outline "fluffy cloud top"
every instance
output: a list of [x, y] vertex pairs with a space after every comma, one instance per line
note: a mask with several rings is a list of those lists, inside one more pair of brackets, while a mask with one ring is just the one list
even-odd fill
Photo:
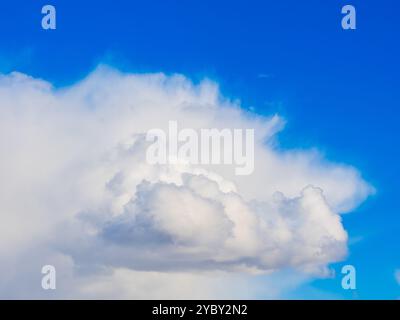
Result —
[[[55, 89], [47, 82], [16, 73], [0, 77], [0, 255], [0, 296], [22, 296], [35, 297], [43, 295], [36, 274], [43, 264], [54, 264], [69, 284], [59, 291], [64, 298], [76, 293], [83, 297], [93, 297], [101, 278], [116, 286], [121, 286], [121, 278], [139, 274], [142, 279], [149, 275], [149, 283], [160, 275], [165, 279], [194, 276], [198, 280], [202, 273], [234, 272], [256, 274], [292, 268], [302, 272], [324, 274], [329, 263], [343, 259], [347, 250], [347, 234], [341, 222], [340, 214], [351, 211], [373, 191], [354, 167], [327, 162], [317, 151], [293, 150], [279, 151], [274, 148], [274, 135], [283, 128], [283, 121], [279, 116], [265, 117], [247, 113], [238, 104], [221, 96], [215, 83], [205, 80], [196, 85], [181, 75], [167, 76], [163, 74], [126, 74], [101, 66], [85, 79], [67, 88]], [[251, 176], [235, 176], [233, 165], [195, 165], [185, 164], [151, 165], [146, 160], [146, 132], [154, 127], [168, 130], [168, 120], [176, 121], [181, 128], [232, 128], [255, 128], [255, 170]], [[146, 297], [129, 291], [126, 296]], [[107, 291], [106, 296], [115, 294]]]

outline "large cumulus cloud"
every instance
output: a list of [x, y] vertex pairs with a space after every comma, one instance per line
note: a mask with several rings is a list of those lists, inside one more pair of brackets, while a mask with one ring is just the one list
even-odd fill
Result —
[[[37, 297], [44, 295], [39, 285], [40, 265], [54, 264], [59, 271], [58, 276], [64, 285], [58, 291], [60, 296], [67, 297], [74, 294], [84, 297], [94, 297], [97, 288], [100, 296], [110, 297], [116, 293], [98, 288], [104, 281], [119, 288], [122, 278], [139, 275], [141, 279], [171, 279], [193, 277], [195, 283], [205, 283], [202, 278], [215, 279], [219, 272], [231, 274], [255, 274], [277, 272], [290, 268], [306, 274], [326, 274], [328, 264], [344, 258], [347, 250], [347, 234], [342, 225], [340, 215], [352, 210], [373, 191], [352, 166], [328, 162], [315, 150], [296, 150], [278, 151], [275, 147], [275, 134], [285, 126], [283, 120], [277, 115], [265, 117], [245, 112], [238, 103], [222, 97], [216, 84], [206, 80], [196, 85], [182, 75], [146, 74], [127, 74], [101, 66], [86, 78], [69, 87], [56, 89], [47, 82], [17, 73], [0, 76], [0, 219], [0, 257], [3, 262], [0, 267], [0, 295]], [[181, 128], [232, 128], [255, 128], [255, 171], [249, 176], [235, 176], [234, 165], [193, 165], [182, 163], [166, 165], [151, 165], [146, 160], [146, 132], [153, 128], [168, 129], [168, 120], [176, 121]], [[128, 290], [126, 297], [153, 297], [149, 291], [133, 292]]]

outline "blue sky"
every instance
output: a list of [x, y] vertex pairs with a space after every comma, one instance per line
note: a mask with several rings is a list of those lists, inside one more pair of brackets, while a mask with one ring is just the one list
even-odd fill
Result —
[[[152, 1], [144, 2], [123, 0], [107, 1], [28, 1], [16, 0], [0, 2], [0, 72], [5, 73], [16, 70], [45, 79], [60, 86], [72, 83], [80, 79], [100, 63], [106, 63], [127, 71], [181, 73], [198, 80], [206, 76], [218, 82], [224, 95], [241, 100], [243, 106], [267, 115], [277, 112], [287, 119], [287, 127], [279, 136], [280, 148], [301, 148], [318, 147], [329, 159], [354, 165], [377, 190], [377, 194], [371, 197], [354, 212], [344, 216], [344, 225], [350, 236], [350, 254], [347, 260], [332, 266], [338, 275], [343, 264], [353, 264], [357, 269], [357, 291], [351, 292], [342, 290], [339, 278], [316, 280], [299, 288], [289, 297], [298, 298], [337, 297], [342, 298], [377, 298], [392, 299], [400, 296], [400, 287], [394, 280], [395, 269], [400, 267], [400, 221], [398, 191], [400, 177], [398, 124], [400, 101], [399, 60], [400, 4], [396, 0], [346, 1], [289, 0], [271, 1]], [[48, 2], [57, 8], [57, 29], [52, 31], [41, 30], [41, 7]], [[341, 30], [341, 7], [346, 4], [355, 5], [357, 12], [357, 30]]]

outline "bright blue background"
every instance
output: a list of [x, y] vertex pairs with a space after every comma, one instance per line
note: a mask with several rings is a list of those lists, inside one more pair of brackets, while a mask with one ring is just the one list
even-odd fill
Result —
[[[356, 211], [344, 217], [344, 224], [351, 237], [350, 256], [345, 262], [333, 265], [338, 275], [335, 279], [317, 280], [296, 290], [287, 298], [396, 298], [400, 296], [400, 287], [394, 280], [394, 270], [400, 267], [399, 163], [400, 51], [400, 3], [394, 0], [346, 1], [327, 0], [201, 1], [127, 1], [103, 1], [51, 0], [45, 1], [9, 0], [0, 2], [0, 71], [4, 73], [16, 70], [51, 81], [58, 86], [71, 83], [83, 77], [101, 61], [128, 71], [182, 73], [196, 80], [206, 76], [218, 81], [224, 94], [233, 98], [240, 98], [244, 106], [263, 114], [279, 113], [288, 120], [287, 128], [280, 136], [281, 148], [318, 146], [331, 160], [349, 163], [360, 169], [366, 179], [376, 187], [377, 193]], [[340, 269], [346, 263], [354, 264], [357, 269], [357, 290], [352, 292], [341, 290]], [[41, 28], [41, 6], [52, 3], [57, 8], [57, 31], [46, 31]], [[346, 4], [353, 4], [357, 10], [357, 30], [341, 30], [341, 7]]]

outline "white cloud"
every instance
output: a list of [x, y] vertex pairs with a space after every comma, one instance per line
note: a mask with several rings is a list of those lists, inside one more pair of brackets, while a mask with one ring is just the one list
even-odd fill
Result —
[[[210, 298], [216, 291], [215, 284], [226, 281], [227, 292], [242, 281], [254, 289], [254, 275], [281, 271], [290, 268], [308, 274], [327, 274], [327, 264], [344, 258], [347, 250], [347, 234], [341, 222], [340, 214], [350, 211], [374, 191], [353, 167], [328, 162], [316, 151], [289, 150], [284, 152], [275, 150], [273, 141], [275, 134], [283, 128], [283, 120], [277, 116], [268, 118], [246, 113], [236, 104], [221, 96], [216, 85], [208, 80], [196, 85], [181, 75], [167, 76], [160, 74], [124, 74], [102, 66], [85, 79], [67, 88], [53, 89], [49, 83], [17, 73], [0, 76], [0, 219], [0, 257], [3, 262], [0, 267], [0, 297], [36, 297], [45, 295], [40, 287], [40, 267], [45, 264], [55, 264], [58, 271], [58, 297], [162, 297], [172, 290], [181, 298], [194, 291], [175, 285], [176, 281], [202, 286], [199, 295]], [[255, 172], [249, 176], [235, 176], [234, 166], [151, 165], [145, 161], [145, 133], [152, 128], [167, 128], [170, 119], [187, 128], [255, 128]], [[162, 288], [147, 289], [155, 282], [161, 283]], [[122, 285], [135, 282], [135, 289]]]

